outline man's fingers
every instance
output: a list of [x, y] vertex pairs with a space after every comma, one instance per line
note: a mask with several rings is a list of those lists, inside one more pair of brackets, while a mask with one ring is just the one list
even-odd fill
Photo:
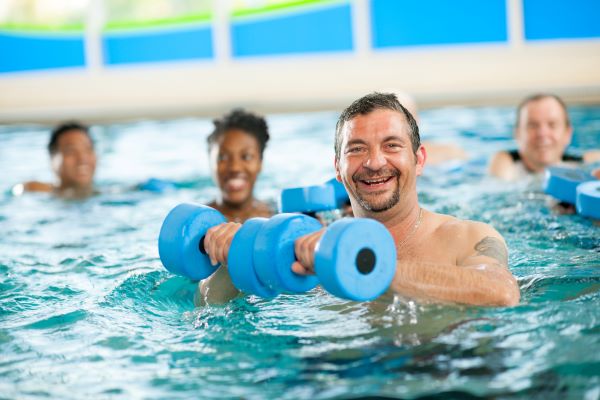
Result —
[[297, 274], [300, 275], [308, 275], [312, 274], [312, 272], [305, 268], [300, 262], [296, 261], [292, 263], [292, 271]]

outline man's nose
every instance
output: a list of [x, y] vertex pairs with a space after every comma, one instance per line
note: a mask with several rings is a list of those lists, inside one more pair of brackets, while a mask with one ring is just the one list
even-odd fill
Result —
[[364, 167], [373, 170], [378, 170], [385, 166], [387, 162], [385, 156], [382, 151], [378, 149], [374, 149], [369, 151], [367, 158], [363, 164]]
[[552, 129], [549, 124], [546, 124], [544, 123], [539, 125], [537, 130], [536, 131], [536, 136], [540, 137], [544, 137], [548, 136], [552, 134]]

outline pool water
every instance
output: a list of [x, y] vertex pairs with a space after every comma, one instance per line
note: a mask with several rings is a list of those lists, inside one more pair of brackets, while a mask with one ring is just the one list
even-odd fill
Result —
[[[580, 216], [554, 214], [537, 178], [513, 185], [501, 184], [484, 176], [485, 159], [497, 150], [515, 146], [510, 136], [514, 112], [506, 108], [448, 108], [423, 111], [420, 124], [425, 139], [458, 143], [473, 157], [471, 162], [427, 169], [419, 184], [421, 202], [427, 209], [490, 223], [506, 237], [510, 252], [510, 267], [518, 279], [522, 295], [521, 305], [513, 308], [483, 308], [419, 303], [389, 296], [372, 303], [354, 303], [335, 298], [317, 289], [305, 295], [283, 295], [271, 301], [249, 296], [224, 305], [193, 308], [194, 283], [166, 272], [158, 259], [157, 238], [164, 215], [179, 202], [208, 202], [214, 195], [204, 141], [212, 126], [208, 120], [192, 119], [98, 126], [94, 130], [99, 156], [97, 182], [103, 194], [85, 201], [65, 201], [38, 194], [15, 197], [10, 194], [11, 185], [27, 179], [51, 180], [45, 147], [48, 131], [36, 126], [0, 127], [0, 328], [0, 398], [87, 398], [316, 399], [373, 397], [408, 398], [492, 398], [599, 399], [600, 391], [600, 228]], [[316, 184], [333, 177], [333, 135], [336, 113], [269, 116], [272, 134], [257, 192], [260, 198], [273, 201], [282, 187]], [[600, 147], [600, 106], [571, 109], [575, 130], [574, 151]], [[178, 190], [161, 194], [136, 191], [131, 188], [151, 176], [178, 181]]]

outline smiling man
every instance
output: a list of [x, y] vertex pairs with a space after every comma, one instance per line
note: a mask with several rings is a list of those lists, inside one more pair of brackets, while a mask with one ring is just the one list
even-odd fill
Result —
[[87, 197], [95, 193], [93, 182], [96, 166], [96, 155], [93, 142], [88, 127], [76, 122], [69, 122], [58, 126], [52, 131], [48, 147], [52, 169], [56, 177], [56, 183], [52, 184], [36, 181], [30, 181], [15, 186], [12, 192], [18, 195], [24, 192], [44, 192], [53, 193], [61, 197], [72, 198], [82, 198]]
[[[479, 222], [460, 220], [454, 217], [425, 210], [419, 205], [416, 187], [417, 177], [422, 174], [427, 157], [425, 148], [421, 144], [417, 125], [411, 114], [401, 105], [393, 94], [373, 93], [357, 100], [341, 113], [336, 127], [335, 148], [335, 165], [337, 178], [347, 189], [355, 216], [375, 219], [384, 224], [395, 239], [398, 255], [396, 274], [390, 289], [399, 294], [411, 298], [487, 306], [511, 306], [517, 304], [520, 297], [518, 285], [507, 267], [508, 253], [503, 237], [490, 226]], [[312, 274], [314, 270], [314, 250], [322, 231], [299, 239], [296, 243], [297, 260], [292, 269], [298, 274]]]
[[[549, 166], [564, 163], [586, 163], [600, 160], [600, 150], [594, 150], [586, 151], [582, 156], [565, 153], [572, 139], [573, 129], [565, 103], [558, 96], [550, 94], [536, 94], [522, 101], [517, 110], [517, 118], [514, 131], [514, 135], [517, 145], [517, 149], [508, 151], [502, 151], [495, 154], [490, 163], [490, 174], [506, 181], [513, 181], [526, 176], [542, 172]], [[595, 174], [600, 178], [600, 173]]]
[[[420, 141], [418, 127], [412, 115], [401, 105], [394, 94], [372, 93], [354, 102], [339, 116], [335, 139], [335, 166], [337, 178], [347, 189], [355, 216], [375, 219], [384, 224], [391, 233], [396, 243], [398, 256], [396, 271], [390, 290], [400, 295], [417, 299], [487, 306], [512, 306], [519, 302], [520, 294], [516, 280], [508, 269], [508, 253], [503, 237], [490, 226], [479, 222], [460, 220], [451, 216], [431, 212], [419, 206], [416, 188], [417, 177], [422, 173], [426, 160], [426, 152]], [[205, 247], [213, 262], [227, 263], [227, 250], [239, 225], [229, 223], [210, 228], [205, 239]], [[314, 274], [314, 253], [322, 234], [322, 230], [297, 239], [295, 243], [296, 262], [291, 267], [297, 274]], [[199, 292], [203, 302], [220, 302], [231, 298], [236, 292], [229, 281], [222, 276], [208, 281]]]

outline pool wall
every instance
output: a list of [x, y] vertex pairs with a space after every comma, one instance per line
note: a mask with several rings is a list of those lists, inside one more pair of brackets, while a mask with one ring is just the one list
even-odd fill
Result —
[[[0, 27], [0, 122], [34, 122], [76, 117], [92, 120], [190, 115], [212, 115], [231, 107], [241, 105], [266, 112], [327, 109], [338, 109], [357, 97], [372, 90], [389, 88], [411, 92], [424, 107], [451, 104], [511, 104], [532, 91], [553, 91], [573, 102], [600, 102], [600, 3], [594, 0], [553, 1], [533, 0], [425, 0], [417, 2], [406, 0], [308, 0], [283, 2], [283, 6], [234, 12], [229, 1], [215, 1], [212, 13], [202, 20], [177, 22], [155, 26], [108, 28], [99, 20], [102, 10], [90, 9], [88, 21], [80, 31], [58, 32], [39, 32]], [[103, 2], [92, 2], [94, 8]]]

